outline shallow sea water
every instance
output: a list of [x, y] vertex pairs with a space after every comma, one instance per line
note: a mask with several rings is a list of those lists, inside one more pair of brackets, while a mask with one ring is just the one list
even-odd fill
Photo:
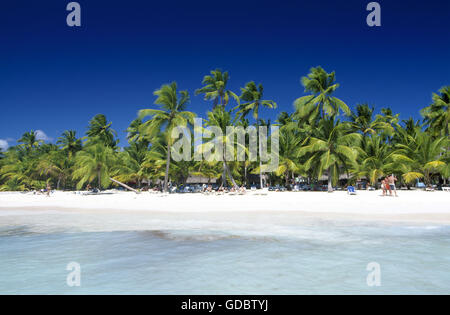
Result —
[[[450, 294], [450, 226], [338, 221], [314, 219], [293, 213], [250, 214], [242, 213], [202, 214], [158, 213], [82, 212], [1, 210], [0, 215], [0, 294], [274, 294]], [[69, 273], [66, 268], [71, 261], [81, 265], [81, 287], [69, 287], [65, 281]], [[381, 286], [369, 287], [366, 280], [369, 273], [366, 268], [370, 262], [379, 263], [381, 270]]]

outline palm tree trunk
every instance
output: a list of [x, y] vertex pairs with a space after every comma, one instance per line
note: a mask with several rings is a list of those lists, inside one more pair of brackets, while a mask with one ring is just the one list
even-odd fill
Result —
[[331, 167], [328, 170], [328, 191], [329, 193], [333, 192], [332, 182]]
[[246, 186], [247, 182], [247, 167], [245, 161], [244, 163], [244, 186]]
[[101, 184], [101, 169], [99, 169], [97, 170], [98, 184], [98, 188], [100, 191], [102, 187]]
[[235, 188], [238, 188], [238, 186], [233, 177], [231, 173], [231, 171], [228, 166], [226, 162], [224, 161], [225, 168], [227, 173], [228, 173], [228, 177], [229, 176], [232, 183]]
[[222, 185], [224, 188], [227, 184], [226, 173], [227, 175], [226, 167], [226, 163], [224, 158], [223, 162], [223, 166], [222, 179]]
[[168, 190], [168, 178], [169, 174], [170, 160], [170, 148], [171, 150], [170, 142], [168, 142], [167, 148], [167, 152], [166, 169], [164, 183], [164, 192], [167, 192]]
[[60, 190], [60, 188], [61, 176], [58, 176], [57, 187], [57, 188], [55, 189]]
[[125, 184], [112, 178], [110, 178], [110, 180], [129, 190], [135, 192], [137, 194], [141, 193], [140, 192], [140, 191], [137, 190], [132, 188]]
[[259, 163], [260, 169], [260, 175], [259, 173], [260, 181], [260, 187], [261, 189], [263, 188], [263, 184], [262, 169], [262, 164], [261, 159]]
[[260, 175], [259, 173], [260, 179], [260, 189], [261, 189], [265, 188], [263, 186], [262, 169], [262, 162], [261, 158], [262, 154], [262, 150], [261, 143], [259, 145], [259, 157], [260, 157], [259, 161]]

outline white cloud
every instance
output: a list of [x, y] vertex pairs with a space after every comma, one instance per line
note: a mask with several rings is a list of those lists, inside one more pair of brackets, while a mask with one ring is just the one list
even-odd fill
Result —
[[48, 137], [45, 133], [44, 131], [40, 130], [36, 130], [35, 133], [36, 139], [39, 140], [48, 141], [52, 141], [52, 138]]
[[1, 139], [0, 140], [0, 151], [5, 151], [7, 150], [9, 146], [8, 141]]

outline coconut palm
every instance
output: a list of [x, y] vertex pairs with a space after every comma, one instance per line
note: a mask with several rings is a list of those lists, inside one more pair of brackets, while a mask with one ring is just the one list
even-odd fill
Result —
[[[263, 174], [262, 155], [262, 145], [260, 142], [258, 146], [259, 150], [259, 166], [255, 171], [259, 172], [260, 183], [260, 187], [263, 188], [264, 187], [263, 182]], [[266, 127], [268, 130], [270, 127], [270, 120], [267, 121], [267, 122], [263, 119], [259, 119], [256, 124], [256, 125], [257, 128], [262, 127]]]
[[7, 155], [2, 162], [2, 166], [0, 170], [0, 179], [1, 179], [7, 182], [11, 181], [11, 183], [18, 183], [27, 189], [33, 189], [31, 188], [39, 189], [40, 185], [39, 181], [37, 177], [37, 162], [36, 157], [32, 156], [28, 153], [28, 148], [23, 148], [19, 147], [17, 148], [13, 148], [9, 150]]
[[423, 109], [421, 113], [424, 117], [429, 131], [436, 135], [440, 134], [448, 137], [450, 128], [450, 86], [446, 86], [439, 90], [439, 94], [433, 93], [432, 97], [433, 103], [429, 106]]
[[293, 178], [295, 173], [304, 173], [304, 167], [298, 163], [298, 159], [297, 154], [298, 149], [302, 144], [304, 140], [299, 135], [299, 133], [294, 131], [287, 128], [282, 128], [279, 133], [279, 165], [275, 173], [278, 176], [284, 176], [285, 180], [285, 185], [288, 186], [289, 176], [291, 174]]
[[194, 113], [185, 110], [186, 107], [190, 99], [188, 91], [183, 91], [177, 92], [177, 86], [176, 82], [173, 82], [169, 85], [162, 85], [160, 89], [155, 91], [154, 94], [157, 98], [155, 104], [159, 105], [161, 109], [144, 109], [139, 111], [139, 118], [150, 117], [148, 121], [144, 122], [141, 128], [142, 136], [145, 139], [153, 139], [163, 130], [167, 138], [167, 146], [166, 169], [164, 181], [164, 191], [167, 192], [168, 186], [169, 171], [171, 154], [171, 147], [174, 140], [171, 136], [172, 130], [176, 127], [186, 127], [190, 123], [192, 124], [195, 117]]
[[16, 178], [14, 178], [7, 181], [2, 185], [0, 185], [0, 191], [22, 191], [26, 190], [26, 186], [23, 183], [23, 182]]
[[70, 177], [70, 172], [73, 165], [71, 158], [68, 157], [66, 151], [57, 150], [53, 150], [41, 156], [41, 157], [37, 166], [41, 176], [43, 175], [47, 176], [54, 177], [56, 181], [56, 189], [59, 190], [61, 186], [61, 182], [65, 183], [67, 178]]
[[351, 128], [348, 123], [342, 123], [338, 120], [336, 121], [332, 118], [325, 118], [319, 121], [318, 126], [315, 130], [313, 135], [307, 139], [307, 144], [298, 149], [298, 157], [306, 157], [307, 159], [304, 165], [305, 170], [313, 170], [314, 175], [319, 179], [326, 170], [328, 178], [328, 191], [331, 192], [333, 191], [332, 185], [337, 183], [342, 169], [348, 171], [348, 167], [356, 163], [357, 153], [356, 148], [361, 140], [362, 136], [357, 133], [351, 132]]
[[16, 142], [23, 144], [21, 145], [29, 152], [33, 149], [37, 147], [41, 144], [43, 143], [43, 141], [38, 139], [35, 131], [32, 130], [29, 132], [24, 133], [20, 139]]
[[377, 187], [378, 181], [379, 178], [388, 174], [405, 171], [407, 171], [397, 155], [397, 151], [388, 143], [384, 141], [381, 136], [375, 134], [370, 137], [365, 137], [361, 142], [361, 146], [357, 148], [359, 154], [357, 163], [352, 170], [352, 173], [358, 178], [365, 176], [369, 181], [371, 185]]
[[129, 147], [126, 147], [123, 152], [120, 152], [118, 156], [118, 163], [116, 163], [113, 174], [114, 174], [113, 179], [123, 182], [128, 182], [132, 181], [137, 183], [137, 187], [140, 188], [143, 180], [149, 178], [149, 166], [147, 163], [149, 152], [146, 145], [141, 143], [132, 142]]
[[352, 128], [356, 131], [360, 132], [364, 135], [368, 134], [372, 135], [378, 132], [385, 132], [388, 134], [392, 134], [394, 131], [393, 127], [390, 124], [379, 117], [375, 119], [373, 119], [374, 108], [369, 106], [368, 104], [358, 104], [356, 107], [356, 112], [352, 113], [350, 117]]
[[416, 135], [416, 132], [421, 130], [422, 129], [422, 125], [421, 125], [419, 120], [416, 121], [411, 117], [406, 120], [402, 120], [402, 121], [404, 125], [403, 129], [406, 134], [413, 137]]
[[446, 153], [446, 148], [450, 145], [448, 137], [439, 137], [435, 138], [431, 137], [425, 132], [417, 130], [414, 137], [404, 134], [404, 138], [403, 143], [395, 144], [399, 151], [397, 155], [397, 159], [401, 159], [408, 169], [403, 175], [404, 180], [408, 183], [412, 183], [419, 179], [423, 178], [426, 184], [431, 184], [431, 178], [434, 173], [444, 173], [447, 166], [448, 151]]
[[115, 130], [111, 128], [112, 122], [108, 122], [106, 116], [102, 114], [98, 114], [91, 119], [89, 123], [88, 130], [86, 133], [89, 138], [94, 138], [101, 141], [104, 145], [109, 147], [115, 149], [119, 141], [113, 138], [118, 135]]
[[234, 99], [239, 105], [239, 97], [232, 91], [227, 89], [227, 85], [229, 78], [229, 74], [227, 71], [223, 72], [219, 69], [211, 71], [209, 75], [204, 76], [202, 83], [204, 86], [201, 88], [196, 90], [195, 95], [204, 94], [204, 100], [213, 100], [213, 106], [215, 107], [219, 105], [226, 106], [229, 102], [230, 97]]
[[379, 134], [382, 136], [383, 140], [392, 143], [396, 143], [399, 139], [398, 140], [399, 133], [402, 128], [400, 124], [400, 119], [399, 114], [393, 114], [393, 111], [389, 107], [381, 109], [381, 114], [377, 114], [375, 120], [381, 122], [385, 123], [391, 127], [384, 129], [378, 130]]
[[61, 149], [67, 152], [69, 158], [72, 158], [76, 153], [82, 149], [82, 144], [81, 139], [77, 139], [76, 135], [76, 131], [72, 130], [67, 130], [63, 132], [62, 136], [58, 138], [56, 143], [60, 145]]
[[249, 112], [253, 111], [253, 118], [258, 121], [259, 115], [259, 111], [260, 107], [264, 107], [273, 109], [277, 107], [277, 105], [274, 101], [270, 100], [263, 100], [263, 88], [262, 84], [257, 85], [252, 81], [246, 84], [244, 88], [241, 88], [241, 93], [240, 100], [245, 103], [241, 103], [234, 109], [240, 109], [236, 114], [242, 117], [246, 117]]
[[81, 189], [85, 183], [91, 183], [97, 178], [97, 186], [99, 190], [108, 187], [110, 184], [110, 176], [112, 173], [113, 168], [115, 164], [115, 157], [113, 149], [110, 147], [105, 145], [101, 139], [98, 139], [91, 144], [83, 148], [83, 150], [78, 152], [75, 159], [75, 170], [73, 173], [73, 179], [78, 181], [77, 189]]
[[305, 92], [311, 93], [310, 95], [304, 96], [297, 99], [293, 102], [296, 108], [296, 116], [301, 120], [317, 123], [317, 119], [326, 117], [326, 115], [331, 116], [339, 115], [342, 110], [347, 115], [351, 114], [349, 107], [341, 100], [331, 95], [338, 89], [339, 84], [335, 83], [335, 72], [329, 73], [319, 66], [315, 68], [311, 68], [310, 72], [307, 77], [302, 77], [301, 82], [305, 89]]
[[[216, 145], [223, 148], [222, 152], [216, 152], [218, 159], [215, 160], [222, 160], [222, 183], [225, 187], [227, 183], [227, 174], [234, 187], [237, 187], [237, 184], [234, 178], [225, 154], [227, 146], [233, 146], [237, 144], [234, 137], [230, 137], [227, 133], [227, 127], [234, 126], [235, 122], [232, 118], [231, 111], [227, 111], [223, 105], [217, 106], [211, 111], [206, 114], [208, 118], [206, 122], [206, 127], [210, 126], [214, 126], [219, 128], [222, 132], [222, 136], [214, 134], [215, 138], [208, 142], [202, 145], [200, 150], [204, 150], [208, 148], [213, 144], [211, 141], [217, 141]], [[205, 129], [204, 134], [208, 135], [209, 131], [208, 129]]]
[[276, 122], [279, 126], [283, 127], [293, 122], [292, 114], [291, 116], [288, 112], [282, 111], [278, 116]]

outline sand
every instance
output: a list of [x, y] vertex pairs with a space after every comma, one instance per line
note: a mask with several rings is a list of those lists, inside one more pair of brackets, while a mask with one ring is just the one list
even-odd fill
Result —
[[399, 197], [381, 196], [381, 191], [360, 191], [354, 196], [350, 196], [345, 192], [337, 191], [333, 193], [321, 192], [270, 192], [266, 195], [254, 195], [251, 191], [244, 195], [213, 195], [191, 194], [173, 194], [169, 195], [148, 193], [137, 194], [130, 192], [116, 192], [97, 195], [84, 195], [71, 192], [55, 192], [50, 197], [28, 193], [0, 193], [0, 210], [29, 210], [88, 211], [95, 211], [103, 213], [114, 212], [134, 211], [151, 213], [162, 212], [190, 214], [191, 217], [200, 217], [206, 213], [210, 215], [217, 213], [243, 213], [256, 216], [259, 212], [266, 214], [284, 212], [295, 212], [296, 216], [301, 215], [326, 219], [357, 220], [400, 221], [409, 222], [450, 224], [450, 192], [399, 191]]

